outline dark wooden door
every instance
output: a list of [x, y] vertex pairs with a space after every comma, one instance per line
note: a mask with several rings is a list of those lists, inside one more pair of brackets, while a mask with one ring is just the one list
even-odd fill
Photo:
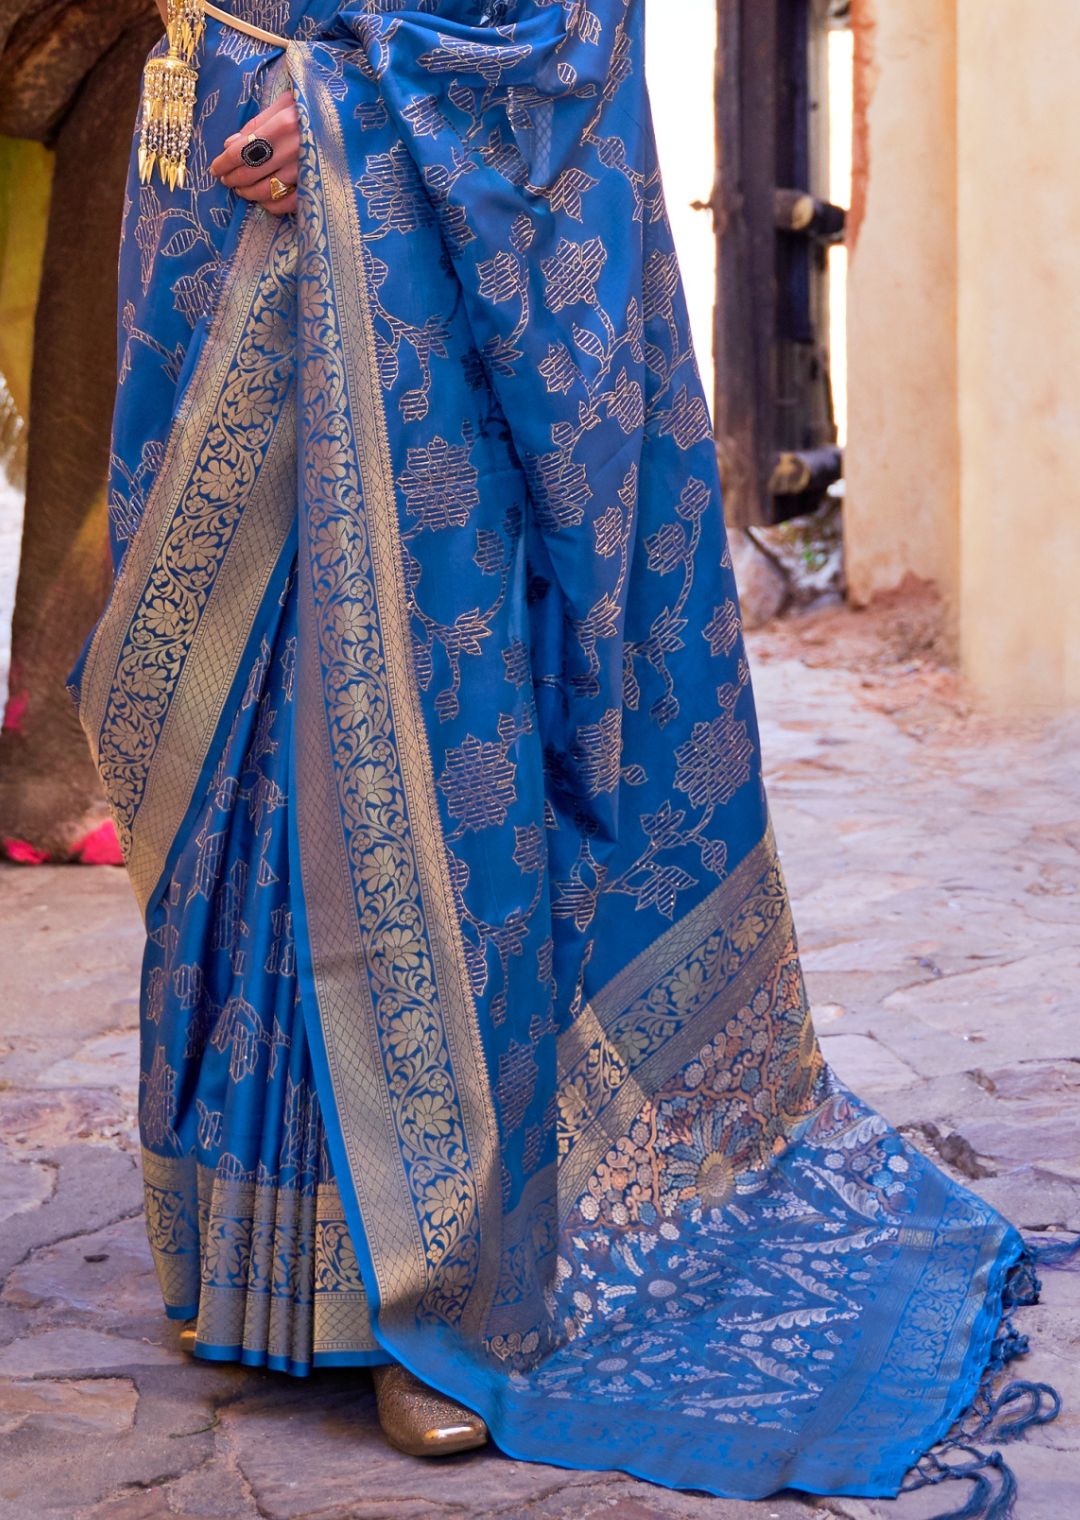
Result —
[[716, 367], [715, 424], [730, 523], [740, 526], [774, 523], [813, 508], [841, 471], [829, 380], [827, 249], [844, 234], [844, 211], [827, 203], [827, 28], [838, 16], [834, 0], [717, 0], [716, 175], [711, 203], [717, 239], [717, 288], [714, 341]]

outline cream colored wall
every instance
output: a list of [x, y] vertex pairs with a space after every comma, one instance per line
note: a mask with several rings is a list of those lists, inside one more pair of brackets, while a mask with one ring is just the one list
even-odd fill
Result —
[[1080, 120], [1074, 61], [1080, 56], [1080, 3], [1063, 0], [852, 0], [858, 39], [856, 158], [854, 237], [849, 306], [850, 413], [847, 542], [852, 598], [862, 603], [913, 573], [938, 584], [955, 612], [964, 667], [977, 696], [1008, 711], [1080, 705], [1080, 178], [1075, 167]]
[[1080, 4], [1075, 0], [993, 0], [959, 0], [959, 385], [963, 464], [961, 490], [961, 635], [965, 667], [976, 688], [998, 706], [1054, 706], [1080, 703], [1080, 181], [1076, 159], [1080, 130], [1076, 61], [1080, 56]]
[[851, 596], [859, 605], [896, 586], [910, 572], [953, 592], [958, 574], [958, 450], [956, 397], [956, 41], [951, 0], [855, 0], [857, 105], [853, 237], [848, 290], [849, 429], [846, 456], [847, 566]]

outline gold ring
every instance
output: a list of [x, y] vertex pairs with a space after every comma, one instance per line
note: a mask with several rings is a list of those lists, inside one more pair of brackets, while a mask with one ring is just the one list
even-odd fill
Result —
[[271, 199], [277, 201], [285, 198], [290, 195], [295, 187], [286, 185], [281, 179], [276, 176], [270, 176], [268, 182], [270, 191]]

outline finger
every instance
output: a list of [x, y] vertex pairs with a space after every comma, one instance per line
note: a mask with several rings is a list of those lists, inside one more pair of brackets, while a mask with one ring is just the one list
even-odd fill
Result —
[[294, 187], [287, 196], [276, 200], [262, 185], [243, 190], [239, 190], [235, 193], [246, 201], [261, 206], [267, 213], [275, 216], [288, 213], [296, 209], [297, 193]]
[[291, 91], [285, 91], [270, 105], [225, 139], [226, 146], [238, 143], [243, 144], [251, 133], [259, 135], [265, 132], [267, 128], [275, 125], [279, 117], [294, 114], [296, 110], [295, 101]]
[[[238, 187], [235, 193], [245, 200], [263, 205], [269, 208], [275, 205], [281, 205], [287, 197], [281, 197], [275, 202], [270, 181], [271, 177], [269, 176], [253, 185], [246, 187]], [[291, 180], [278, 176], [282, 182], [290, 187], [290, 194], [295, 193], [295, 179]]]
[[249, 132], [258, 130], [268, 122], [274, 119], [278, 114], [291, 106], [295, 108], [295, 101], [291, 91], [286, 91], [281, 94], [268, 106], [252, 117], [225, 140], [229, 143], [235, 139], [242, 138]]
[[299, 137], [299, 128], [295, 102], [290, 92], [286, 92], [265, 111], [252, 118], [243, 128], [229, 136], [220, 152], [210, 165], [210, 172], [220, 179], [231, 173], [243, 172], [250, 182], [268, 172], [268, 164], [264, 163], [253, 169], [243, 163], [241, 153], [251, 136], [265, 136], [277, 151], [284, 151], [286, 138]]
[[258, 179], [278, 170], [285, 161], [298, 158], [300, 140], [298, 125], [283, 115], [279, 121], [253, 135], [263, 137], [272, 145], [272, 157], [253, 167], [246, 164], [241, 155], [252, 134], [246, 134], [224, 151], [214, 163], [212, 171], [221, 181], [230, 187], [255, 183]]
[[227, 137], [225, 141], [229, 143], [236, 139], [245, 137], [247, 133], [253, 130], [257, 131], [268, 122], [273, 120], [277, 115], [291, 108], [295, 109], [295, 98], [290, 90], [285, 90], [270, 105], [260, 112], [241, 128]]
[[297, 204], [297, 193], [294, 189], [288, 196], [276, 201], [271, 200], [263, 204], [265, 209], [270, 215], [281, 216], [295, 212]]
[[287, 182], [295, 182], [298, 167], [300, 142], [299, 133], [294, 130], [287, 133], [276, 133], [272, 141], [273, 155], [255, 168], [242, 164], [219, 175], [220, 182], [229, 188], [236, 189], [250, 186], [272, 174], [276, 174]]
[[258, 204], [269, 204], [272, 199], [267, 180], [262, 180], [253, 185], [235, 187], [235, 194], [246, 201]]

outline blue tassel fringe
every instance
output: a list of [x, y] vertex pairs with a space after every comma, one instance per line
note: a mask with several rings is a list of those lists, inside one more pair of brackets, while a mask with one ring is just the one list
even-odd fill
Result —
[[1029, 1349], [1029, 1340], [1013, 1325], [1012, 1310], [1038, 1302], [1041, 1289], [1037, 1266], [1053, 1269], [1080, 1268], [1080, 1238], [1026, 1243], [1026, 1251], [1010, 1272], [1003, 1294], [1003, 1319], [975, 1398], [948, 1438], [920, 1459], [902, 1491], [907, 1492], [956, 1480], [967, 1480], [974, 1486], [963, 1507], [938, 1514], [933, 1520], [1012, 1520], [1017, 1492], [1016, 1477], [998, 1449], [985, 1450], [974, 1444], [980, 1437], [995, 1443], [1007, 1443], [1021, 1437], [1028, 1429], [1054, 1421], [1061, 1409], [1060, 1394], [1051, 1385], [1020, 1379], [1012, 1380], [995, 1394], [994, 1385], [1001, 1371]]

